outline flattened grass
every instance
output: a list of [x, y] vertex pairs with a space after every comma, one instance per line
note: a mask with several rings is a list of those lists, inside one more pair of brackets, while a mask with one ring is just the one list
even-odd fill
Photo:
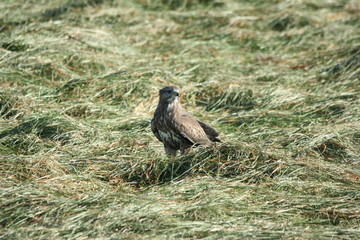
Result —
[[[60, 0], [47, 3], [36, 1], [15, 2], [7, 0], [0, 3], [0, 188], [0, 237], [6, 239], [164, 239], [220, 239], [258, 238], [263, 239], [295, 238], [308, 239], [359, 239], [360, 150], [359, 57], [359, 6], [353, 1], [304, 1], [300, 2], [278, 1], [170, 1]], [[171, 159], [164, 157], [162, 145], [151, 133], [150, 120], [156, 106], [158, 89], [166, 85], [179, 85], [182, 89], [182, 104], [195, 116], [219, 130], [223, 142], [213, 147], [195, 149], [187, 155]]]

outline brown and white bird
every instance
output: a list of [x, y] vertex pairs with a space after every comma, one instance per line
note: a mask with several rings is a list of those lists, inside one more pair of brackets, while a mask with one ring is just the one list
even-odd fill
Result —
[[178, 150], [180, 150], [181, 154], [187, 153], [191, 147], [201, 145], [209, 145], [213, 142], [221, 142], [218, 138], [219, 134], [215, 129], [204, 123], [199, 121], [184, 109], [180, 103], [180, 97], [179, 88], [171, 86], [167, 86], [159, 91], [159, 102], [153, 118], [151, 122], [151, 128], [156, 137], [164, 144], [166, 155], [171, 157], [175, 157]]

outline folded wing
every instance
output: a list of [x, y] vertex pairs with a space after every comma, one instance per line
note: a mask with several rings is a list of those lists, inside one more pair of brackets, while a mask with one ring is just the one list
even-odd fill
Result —
[[157, 128], [156, 125], [155, 121], [153, 118], [151, 121], [151, 129], [154, 134], [159, 141], [163, 142], [161, 138]]
[[221, 142], [220, 139], [216, 138], [220, 135], [219, 134], [215, 129], [208, 125], [200, 121], [198, 121], [199, 124], [203, 129], [209, 139], [213, 142]]
[[211, 142], [206, 133], [197, 120], [187, 112], [183, 112], [183, 113], [176, 117], [175, 120], [175, 124], [176, 130], [180, 132], [182, 136], [186, 138], [194, 144], [198, 144], [203, 145], [209, 144]]

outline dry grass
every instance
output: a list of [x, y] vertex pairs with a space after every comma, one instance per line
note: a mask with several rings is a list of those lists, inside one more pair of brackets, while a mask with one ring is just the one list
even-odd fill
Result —
[[[283, 1], [141, 0], [131, 1], [99, 0], [15, 1], [5, 0], [0, 3], [0, 209], [0, 238], [9, 239], [259, 239], [359, 239], [360, 164], [360, 86], [360, 28], [359, 7], [356, 1]], [[179, 85], [182, 89], [182, 103], [192, 113], [220, 131], [223, 142], [212, 148], [195, 148], [190, 154], [173, 159], [165, 158], [162, 147], [150, 131], [149, 123], [157, 103], [157, 90], [166, 85]]]

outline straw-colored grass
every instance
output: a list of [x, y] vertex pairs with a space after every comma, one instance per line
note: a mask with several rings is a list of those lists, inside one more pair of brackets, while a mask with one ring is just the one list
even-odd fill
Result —
[[[0, 4], [0, 239], [307, 239], [360, 239], [360, 99], [360, 7], [357, 1], [305, 1], [165, 0], [93, 0], [19, 1], [3, 0]], [[151, 133], [150, 121], [157, 104], [158, 89], [168, 85], [176, 85], [182, 88], [182, 103], [193, 115], [216, 128], [223, 142], [211, 147], [200, 147], [181, 157], [165, 158], [162, 145]]]

